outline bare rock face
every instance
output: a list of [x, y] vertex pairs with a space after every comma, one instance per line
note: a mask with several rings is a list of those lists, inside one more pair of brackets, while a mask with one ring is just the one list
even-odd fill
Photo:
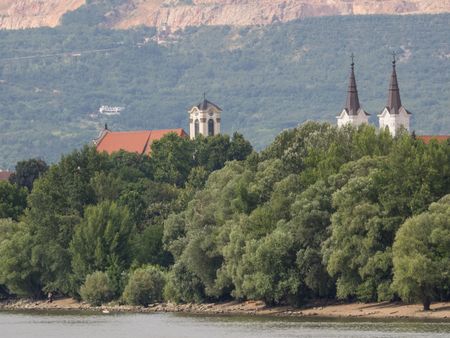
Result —
[[46, 26], [53, 27], [59, 24], [60, 19], [64, 13], [77, 9], [85, 3], [85, 0], [0, 0], [0, 29], [19, 29]]
[[214, 25], [265, 25], [277, 22], [285, 22], [301, 18], [338, 15], [398, 14], [430, 14], [450, 12], [450, 0], [132, 0], [133, 5], [127, 7], [120, 19], [114, 23], [117, 28], [126, 28], [138, 25], [146, 25], [159, 27], [165, 25], [175, 29], [183, 28], [187, 26]]
[[[127, 0], [105, 16], [106, 24], [111, 27], [124, 29], [135, 26], [142, 25], [158, 27], [169, 26], [174, 30], [190, 26], [213, 25], [233, 25], [237, 26], [254, 25], [265, 25], [277, 22], [285, 22], [301, 18], [338, 15], [402, 14], [427, 14], [450, 13], [450, 0]], [[14, 29], [44, 26], [56, 26], [59, 22], [62, 15], [68, 11], [75, 10], [84, 4], [86, 0], [0, 0], [0, 28], [7, 29]]]

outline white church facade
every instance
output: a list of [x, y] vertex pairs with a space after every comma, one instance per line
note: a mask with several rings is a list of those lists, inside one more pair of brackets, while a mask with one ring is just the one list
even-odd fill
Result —
[[193, 139], [200, 135], [206, 136], [214, 136], [220, 134], [221, 130], [221, 116], [222, 110], [220, 107], [206, 99], [206, 95], [204, 95], [203, 101], [196, 105], [192, 107], [189, 111], [189, 134], [191, 139]]
[[[388, 94], [387, 104], [378, 116], [379, 122], [379, 128], [382, 130], [387, 128], [394, 137], [401, 128], [410, 131], [410, 121], [411, 113], [402, 106], [396, 70], [396, 64], [395, 53], [392, 65], [392, 71]], [[362, 124], [369, 124], [368, 118], [370, 116], [360, 105], [354, 69], [353, 55], [352, 60], [350, 78], [348, 91], [346, 105], [341, 113], [337, 118], [338, 128], [347, 125], [351, 125], [356, 127]]]

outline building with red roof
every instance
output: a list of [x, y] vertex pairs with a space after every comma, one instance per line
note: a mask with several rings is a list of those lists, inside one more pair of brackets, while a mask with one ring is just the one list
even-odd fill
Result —
[[450, 139], [450, 135], [421, 135], [416, 137], [417, 139], [422, 140], [425, 144], [429, 144], [432, 140], [436, 140], [438, 142], [444, 142]]
[[0, 181], [9, 181], [10, 176], [14, 173], [13, 172], [0, 170]]
[[106, 125], [105, 128], [94, 142], [98, 151], [101, 152], [106, 152], [109, 154], [123, 150], [129, 152], [150, 155], [151, 151], [151, 146], [154, 141], [159, 140], [169, 133], [173, 133], [181, 137], [188, 137], [187, 133], [182, 129], [151, 130], [135, 131], [122, 131], [116, 132], [109, 130]]

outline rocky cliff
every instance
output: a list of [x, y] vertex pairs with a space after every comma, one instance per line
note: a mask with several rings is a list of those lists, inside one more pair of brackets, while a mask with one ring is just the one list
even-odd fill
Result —
[[115, 21], [115, 26], [121, 28], [139, 25], [159, 26], [166, 25], [176, 29], [188, 26], [211, 25], [265, 25], [280, 21], [283, 22], [308, 17], [339, 15], [395, 14], [432, 14], [450, 12], [450, 0], [183, 0], [133, 0], [123, 7], [119, 20]]
[[[427, 14], [446, 13], [450, 12], [450, 0], [123, 0], [121, 4], [105, 15], [105, 23], [111, 27], [120, 28], [127, 28], [139, 25], [155, 26], [160, 27], [166, 25], [174, 29], [183, 28], [187, 26], [212, 25], [262, 25], [293, 20], [300, 18], [336, 15], [400, 14]], [[68, 11], [74, 10], [85, 4], [85, 0], [0, 0], [0, 28], [7, 29], [14, 29], [44, 26], [56, 26], [59, 22], [62, 15]]]
[[64, 13], [77, 9], [85, 3], [85, 0], [0, 0], [0, 29], [19, 29], [46, 26], [53, 27], [59, 24], [60, 19]]

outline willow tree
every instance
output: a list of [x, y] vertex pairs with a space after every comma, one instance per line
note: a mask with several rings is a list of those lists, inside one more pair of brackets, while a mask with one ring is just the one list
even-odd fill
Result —
[[447, 195], [440, 200], [430, 206], [429, 211], [423, 213], [409, 219], [401, 226], [397, 234], [393, 248], [394, 279], [393, 287], [403, 299], [410, 302], [421, 301], [425, 311], [430, 310], [431, 301], [441, 298], [448, 298], [450, 294], [448, 288], [450, 284], [450, 195]]

